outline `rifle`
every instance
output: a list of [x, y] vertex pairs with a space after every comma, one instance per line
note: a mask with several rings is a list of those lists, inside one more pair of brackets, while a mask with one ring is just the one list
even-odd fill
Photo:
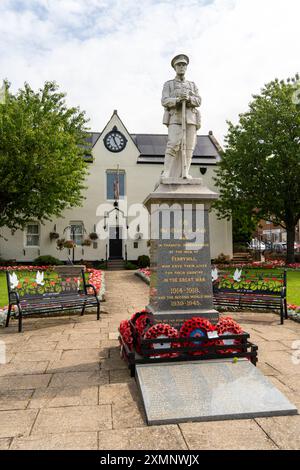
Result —
[[183, 100], [182, 103], [182, 141], [181, 145], [182, 159], [182, 177], [185, 178], [187, 177], [186, 172], [187, 168], [186, 155], [186, 100]]

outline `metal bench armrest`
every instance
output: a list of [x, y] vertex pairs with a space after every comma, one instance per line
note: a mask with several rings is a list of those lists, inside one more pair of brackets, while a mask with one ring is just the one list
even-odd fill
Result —
[[[9, 302], [10, 304], [14, 304], [18, 305], [20, 302], [19, 294], [15, 291], [11, 291], [10, 293], [9, 291]], [[14, 299], [11, 298], [14, 297]]]
[[[86, 291], [88, 288], [92, 288], [94, 292], [95, 297], [97, 297], [97, 292], [95, 286], [92, 284], [85, 284]], [[87, 295], [87, 290], [86, 293]]]

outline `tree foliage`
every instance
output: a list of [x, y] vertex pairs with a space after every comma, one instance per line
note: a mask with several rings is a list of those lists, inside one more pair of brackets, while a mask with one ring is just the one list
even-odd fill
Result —
[[275, 80], [265, 85], [260, 95], [254, 95], [247, 112], [239, 116], [239, 123], [235, 125], [228, 121], [229, 129], [225, 141], [225, 150], [216, 172], [215, 181], [220, 193], [220, 200], [215, 204], [220, 216], [229, 218], [233, 213], [244, 212], [247, 216], [271, 221], [275, 224], [284, 227], [287, 231], [287, 261], [292, 262], [294, 258], [295, 227], [300, 217], [300, 87], [299, 76], [285, 81]]
[[65, 100], [65, 94], [58, 91], [58, 86], [53, 82], [46, 82], [43, 88], [35, 93], [27, 83], [14, 95], [10, 91], [8, 82], [5, 100], [0, 106], [0, 227], [6, 226], [13, 230], [22, 229], [28, 221], [40, 219], [40, 221], [49, 220], [54, 216], [59, 216], [64, 209], [80, 205], [83, 199], [82, 193], [86, 171], [86, 164], [82, 156], [91, 150], [87, 148], [86, 140], [87, 134], [87, 120], [84, 113], [75, 107], [67, 107]]

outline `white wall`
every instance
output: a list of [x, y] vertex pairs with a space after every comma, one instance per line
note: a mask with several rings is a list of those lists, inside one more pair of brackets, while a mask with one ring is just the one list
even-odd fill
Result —
[[[53, 230], [56, 223], [56, 231], [60, 234], [60, 238], [68, 238], [67, 234], [62, 233], [71, 221], [82, 221], [88, 234], [94, 231], [94, 225], [100, 223], [100, 228], [104, 227], [102, 217], [97, 211], [101, 210], [102, 204], [107, 203], [106, 198], [106, 170], [116, 170], [118, 163], [120, 170], [125, 170], [125, 191], [128, 207], [136, 203], [142, 203], [148, 194], [152, 192], [162, 170], [163, 166], [158, 164], [137, 164], [138, 150], [117, 114], [114, 113], [93, 149], [94, 162], [89, 165], [89, 174], [86, 181], [85, 201], [82, 207], [64, 211], [63, 217], [41, 225], [40, 248], [30, 247], [25, 247], [25, 234], [19, 230], [12, 236], [8, 229], [4, 229], [0, 232], [9, 240], [0, 239], [0, 257], [7, 259], [15, 259], [19, 261], [31, 261], [39, 255], [51, 255], [65, 261], [73, 253], [66, 250], [60, 251], [56, 250], [56, 241], [50, 241], [49, 234]], [[218, 220], [213, 212], [210, 215], [210, 226], [211, 258], [217, 257], [221, 252], [232, 257], [232, 232], [231, 221]], [[107, 150], [103, 143], [103, 138], [115, 125], [128, 139], [125, 149], [118, 153], [113, 153]], [[75, 259], [96, 260], [105, 259], [106, 244], [110, 245], [108, 240], [97, 240], [97, 249], [91, 247], [75, 247]], [[138, 249], [133, 248], [134, 240], [123, 240], [123, 255], [125, 256], [125, 243], [127, 244], [128, 258], [134, 260], [140, 255], [149, 253], [146, 239], [138, 241]], [[207, 171], [204, 176], [200, 175], [199, 165], [192, 165], [190, 173], [195, 177], [202, 177], [203, 183], [211, 189], [215, 189], [212, 179], [214, 166], [207, 166]], [[137, 223], [133, 217], [129, 218], [130, 230], [135, 230]], [[115, 222], [112, 218], [111, 222], [114, 226]], [[119, 203], [121, 209], [123, 203]], [[141, 232], [145, 232], [141, 226]]]

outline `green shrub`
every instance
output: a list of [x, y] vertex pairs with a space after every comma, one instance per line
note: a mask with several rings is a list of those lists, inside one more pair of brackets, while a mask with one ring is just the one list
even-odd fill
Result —
[[0, 266], [9, 266], [16, 265], [16, 260], [7, 260], [0, 258]]
[[50, 265], [61, 265], [64, 263], [51, 255], [43, 255], [45, 256], [40, 256], [33, 261], [33, 265], [41, 266]]
[[137, 268], [138, 267], [134, 264], [130, 262], [127, 262], [125, 265], [125, 269], [130, 270], [136, 270]]
[[230, 257], [221, 253], [218, 257], [213, 260], [214, 263], [217, 264], [229, 264], [230, 262]]
[[150, 266], [150, 259], [148, 255], [142, 255], [138, 257], [137, 263], [140, 269], [141, 268], [145, 268]]
[[234, 243], [233, 246], [233, 252], [236, 253], [245, 253], [249, 252], [249, 249], [246, 244], [236, 243]]
[[106, 269], [106, 263], [104, 259], [100, 260], [99, 262], [99, 260], [95, 261], [92, 262], [92, 265], [94, 269], [102, 269], [100, 270]]
[[281, 260], [285, 261], [286, 257], [286, 254], [282, 253], [280, 253], [272, 251], [266, 251], [264, 252], [265, 260]]

